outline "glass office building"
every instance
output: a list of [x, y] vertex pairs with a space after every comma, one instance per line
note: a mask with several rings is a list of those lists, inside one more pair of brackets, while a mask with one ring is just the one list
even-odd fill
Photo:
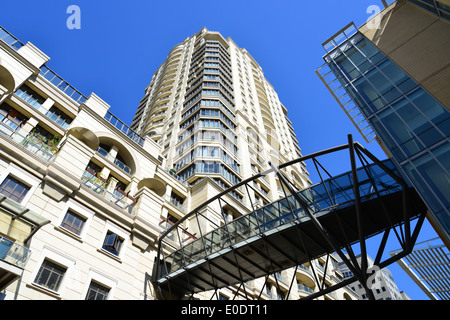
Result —
[[[401, 167], [421, 196], [447, 236], [450, 232], [450, 139], [450, 116], [448, 108], [405, 71], [352, 24], [350, 24], [332, 39], [323, 45], [328, 53], [324, 56], [325, 64], [316, 71], [329, 89], [334, 92], [330, 84], [336, 82], [351, 102], [359, 111], [363, 117], [363, 121], [369, 124], [375, 136], [388, 151], [396, 162]], [[345, 102], [339, 102], [343, 107]], [[343, 98], [335, 96], [338, 100]]]

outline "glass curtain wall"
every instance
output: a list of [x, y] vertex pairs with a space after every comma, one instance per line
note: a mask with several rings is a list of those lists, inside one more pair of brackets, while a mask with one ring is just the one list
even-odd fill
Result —
[[360, 33], [356, 34], [324, 57], [326, 62], [369, 122], [378, 136], [389, 150], [396, 161], [403, 169], [430, 209], [450, 234], [450, 139], [450, 114], [448, 109], [437, 100]]

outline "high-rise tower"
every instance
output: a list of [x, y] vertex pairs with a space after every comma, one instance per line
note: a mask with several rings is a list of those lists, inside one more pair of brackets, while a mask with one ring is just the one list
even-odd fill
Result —
[[[131, 128], [143, 136], [147, 135], [162, 146], [166, 167], [184, 181], [192, 185], [208, 176], [223, 189], [227, 188], [268, 168], [270, 163], [274, 164], [281, 163], [300, 157], [301, 153], [291, 122], [287, 117], [287, 110], [280, 101], [274, 89], [264, 76], [262, 69], [247, 51], [238, 47], [230, 38], [226, 39], [218, 32], [211, 32], [204, 27], [200, 32], [186, 39], [171, 50], [167, 58], [154, 75], [136, 112]], [[279, 198], [280, 182], [267, 176], [259, 181], [255, 188], [261, 191], [253, 200], [263, 204]], [[292, 171], [286, 173], [301, 189], [310, 183], [305, 166], [298, 166]], [[248, 204], [245, 193], [238, 190], [234, 195], [237, 200]]]

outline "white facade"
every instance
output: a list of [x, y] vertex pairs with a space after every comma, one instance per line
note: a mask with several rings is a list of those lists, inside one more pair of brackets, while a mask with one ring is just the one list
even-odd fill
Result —
[[[230, 156], [241, 168], [237, 175], [241, 179], [251, 176], [270, 162], [275, 164], [299, 157], [300, 153], [286, 110], [263, 75], [261, 69], [246, 51], [237, 47], [233, 42], [205, 29], [172, 50], [169, 59], [154, 76], [155, 80], [148, 87], [131, 128], [109, 113], [109, 105], [93, 93], [87, 98], [45, 66], [49, 58], [31, 43], [23, 44], [1, 29], [2, 39], [15, 39], [14, 44], [0, 40], [0, 194], [5, 197], [0, 202], [0, 254], [5, 253], [0, 259], [0, 269], [7, 282], [2, 284], [1, 291], [3, 299], [35, 300], [44, 299], [79, 300], [90, 298], [104, 298], [112, 300], [130, 300], [153, 299], [157, 297], [150, 280], [156, 252], [155, 242], [168, 225], [225, 188], [209, 178], [191, 185], [177, 178], [170, 170], [180, 158], [175, 151], [180, 132], [181, 106], [184, 102], [188, 73], [195, 44], [205, 38], [215, 39], [226, 47], [230, 57], [234, 96], [232, 100], [238, 153]], [[318, 272], [328, 285], [338, 282], [343, 276], [330, 266], [325, 275], [319, 258], [313, 265], [298, 268], [296, 276], [297, 282], [288, 299], [297, 299], [317, 290], [311, 267]], [[266, 288], [261, 299], [273, 299], [289, 291], [289, 282], [280, 279], [292, 279], [295, 272], [291, 269], [278, 274], [283, 293], [278, 292], [274, 286]], [[259, 202], [268, 203], [281, 197], [275, 177], [268, 181], [259, 181], [266, 194]], [[305, 167], [299, 166], [295, 171], [285, 173], [301, 187], [310, 184]], [[355, 299], [355, 294], [345, 288], [324, 297], [328, 299]], [[265, 279], [256, 279], [247, 284], [253, 297], [257, 297]], [[249, 210], [249, 199], [243, 194], [238, 202], [244, 212]], [[231, 298], [236, 288], [220, 290], [221, 297]], [[17, 248], [15, 254], [22, 252], [19, 260], [12, 262], [11, 248]], [[201, 296], [209, 300], [210, 292]], [[225, 167], [233, 162], [222, 163]], [[269, 282], [276, 283], [271, 276]]]

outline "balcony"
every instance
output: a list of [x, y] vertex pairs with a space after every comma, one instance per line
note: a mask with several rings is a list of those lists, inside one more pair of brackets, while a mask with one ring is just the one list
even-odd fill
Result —
[[20, 268], [24, 268], [32, 252], [27, 248], [18, 244], [11, 240], [0, 236], [0, 260], [4, 260], [3, 261], [18, 267]]
[[132, 130], [124, 123], [118, 118], [114, 115], [108, 111], [104, 118], [115, 127], [121, 131], [122, 133], [128, 137], [137, 144], [142, 147], [143, 147], [144, 143], [144, 138], [143, 138], [135, 132]]
[[184, 213], [186, 213], [186, 209], [182, 202], [180, 200], [168, 195], [165, 195], [164, 197], [166, 201], [175, 207], [179, 210]]
[[28, 248], [22, 246], [4, 237], [0, 236], [0, 290], [3, 290], [7, 287], [13, 282], [21, 277], [23, 272], [23, 269], [30, 256], [30, 252]]
[[90, 172], [85, 170], [82, 177], [82, 185], [90, 190], [94, 193], [99, 197], [107, 201], [116, 206], [120, 209], [130, 214], [135, 215], [136, 213], [136, 209], [134, 206], [135, 201], [133, 199], [129, 199], [121, 193], [117, 191], [113, 192], [109, 192], [106, 188], [105, 183]]
[[8, 237], [0, 236], [0, 291], [4, 289], [14, 281], [21, 277], [23, 271], [29, 259], [31, 253], [29, 249], [18, 243], [27, 243], [39, 229], [50, 222], [50, 221], [26, 208], [18, 203], [4, 196], [0, 196], [0, 232]]
[[0, 25], [0, 40], [4, 41], [7, 44], [16, 51], [21, 48], [21, 47], [25, 45], [21, 42], [11, 34], [2, 27]]
[[58, 149], [54, 146], [50, 145], [43, 141], [37, 136], [30, 134], [28, 136], [24, 136], [18, 133], [13, 131], [13, 129], [4, 123], [0, 123], [0, 133], [8, 137], [18, 145], [24, 148], [28, 151], [37, 156], [41, 159], [47, 162], [50, 162], [54, 155], [57, 153]]
[[[177, 175], [175, 170], [173, 169], [167, 169], [169, 168], [163, 167], [164, 171], [168, 172], [168, 173], [182, 184], [187, 187], [188, 185], [188, 183], [181, 177]], [[158, 168], [160, 168], [159, 166]]]
[[110, 161], [117, 167], [128, 174], [132, 174], [132, 171], [130, 167], [129, 167], [124, 163], [118, 159], [114, 157], [107, 151], [101, 147], [98, 147], [96, 151], [99, 154], [105, 158]]
[[57, 108], [53, 106], [48, 110], [42, 106], [46, 100], [40, 96], [32, 90], [25, 86], [20, 87], [15, 93], [16, 96], [31, 106], [40, 113], [64, 129], [68, 129], [67, 128], [73, 119], [70, 118]]
[[314, 290], [304, 285], [299, 283], [298, 286], [298, 290], [299, 290], [305, 293], [310, 294], [314, 293]]
[[87, 99], [85, 96], [58, 75], [51, 69], [44, 65], [40, 70], [40, 75], [42, 76], [54, 85], [72, 99], [79, 104], [84, 103]]

